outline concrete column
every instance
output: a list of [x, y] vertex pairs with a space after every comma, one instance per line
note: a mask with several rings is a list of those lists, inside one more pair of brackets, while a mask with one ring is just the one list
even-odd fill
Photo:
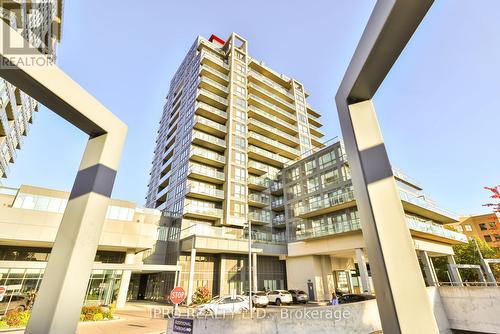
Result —
[[226, 262], [225, 255], [221, 253], [220, 257], [219, 274], [219, 295], [221, 296], [227, 294], [226, 287], [227, 283], [226, 278]]
[[450, 278], [452, 282], [452, 285], [458, 286], [462, 286], [462, 280], [459, 272], [457, 268], [455, 267], [456, 263], [453, 255], [449, 255], [447, 256], [448, 262], [448, 271], [450, 275]]
[[488, 280], [489, 284], [489, 285], [496, 286], [498, 285], [492, 271], [488, 261], [483, 258], [481, 260], [481, 264]]
[[256, 291], [258, 290], [257, 277], [257, 254], [258, 253], [254, 252], [252, 254], [252, 291]]
[[421, 261], [423, 265], [425, 276], [426, 281], [429, 286], [436, 286], [438, 281], [432, 262], [426, 251], [418, 251], [418, 254]]
[[194, 248], [191, 249], [190, 264], [189, 279], [188, 284], [187, 299], [186, 301], [189, 306], [192, 302], [192, 298], [194, 291], [194, 275], [195, 269], [196, 249]]
[[356, 256], [356, 260], [358, 264], [358, 268], [360, 273], [361, 283], [361, 292], [371, 294], [372, 292], [367, 268], [363, 250], [362, 248], [358, 248], [355, 250]]
[[[129, 286], [132, 272], [130, 271], [132, 270], [124, 270], [122, 274], [121, 279], [116, 305], [117, 308], [123, 308], [125, 305]], [[131, 249], [133, 250], [127, 250], [127, 251], [126, 255], [124, 264], [132, 264], [134, 263], [135, 255], [135, 250]]]

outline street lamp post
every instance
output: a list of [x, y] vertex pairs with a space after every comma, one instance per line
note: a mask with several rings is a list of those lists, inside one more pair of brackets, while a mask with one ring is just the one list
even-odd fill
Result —
[[249, 284], [249, 306], [250, 318], [253, 318], [252, 306], [252, 248], [251, 223], [250, 219], [249, 221], [248, 219], [248, 272], [249, 280], [248, 278]]

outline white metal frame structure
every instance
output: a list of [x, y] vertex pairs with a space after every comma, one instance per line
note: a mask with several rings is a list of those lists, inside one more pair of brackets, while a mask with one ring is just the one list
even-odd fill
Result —
[[127, 126], [103, 106], [93, 97], [41, 53], [29, 55], [43, 61], [27, 64], [22, 60], [26, 55], [9, 54], [8, 40], [13, 45], [23, 45], [27, 43], [18, 32], [2, 21], [0, 25], [0, 53], [2, 64], [10, 64], [0, 68], [0, 76], [31, 96], [90, 136], [56, 238], [32, 312], [30, 320], [25, 332], [31, 334], [40, 333], [62, 334], [75, 333], [88, 282], [91, 272], [107, 208], [127, 131]]
[[372, 101], [374, 95], [433, 3], [433, 0], [378, 0], [336, 95], [336, 102], [345, 146], [351, 170], [353, 184], [362, 226], [363, 236], [366, 244], [383, 330], [387, 333], [438, 333], [438, 329], [420, 270], [410, 234], [405, 222], [403, 209]]

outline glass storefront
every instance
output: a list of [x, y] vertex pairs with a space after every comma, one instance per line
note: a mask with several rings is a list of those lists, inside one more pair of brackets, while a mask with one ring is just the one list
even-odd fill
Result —
[[[0, 302], [0, 315], [4, 315], [7, 311], [14, 310], [22, 311], [31, 308], [39, 288], [44, 273], [44, 269], [21, 268], [0, 268], [0, 286], [6, 286], [6, 292], [3, 298]], [[120, 283], [122, 272], [121, 270], [93, 270], [89, 282], [85, 299], [85, 305], [110, 305], [116, 300]]]

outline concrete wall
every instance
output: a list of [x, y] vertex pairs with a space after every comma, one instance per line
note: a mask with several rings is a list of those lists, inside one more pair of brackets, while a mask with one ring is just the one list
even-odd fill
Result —
[[308, 288], [307, 284], [310, 280], [313, 284], [315, 300], [326, 300], [330, 299], [331, 293], [333, 286], [332, 268], [329, 256], [321, 255], [312, 256], [290, 257], [286, 259], [287, 281], [288, 289], [299, 289], [307, 292]]
[[[373, 333], [382, 329], [375, 300], [359, 303], [320, 308], [312, 307], [295, 309], [287, 308], [283, 309], [289, 313], [284, 315], [279, 312], [267, 313], [267, 317], [253, 320], [247, 318], [231, 319], [231, 315], [224, 319], [216, 319], [206, 318], [194, 319], [194, 328], [193, 333], [200, 334], [232, 334], [236, 333], [241, 334], [270, 334], [285, 333], [289, 334], [310, 333], [320, 334], [343, 333], [357, 333], [362, 334]], [[168, 323], [167, 333], [173, 333], [173, 322], [171, 319]], [[263, 317], [265, 310], [259, 309], [258, 316]], [[318, 312], [315, 319], [313, 311]], [[299, 313], [292, 313], [292, 311], [299, 311]], [[303, 310], [308, 310], [306, 315]], [[322, 314], [318, 313], [323, 310]]]
[[439, 290], [443, 306], [447, 316], [451, 329], [472, 331], [484, 333], [500, 333], [500, 287], [457, 287], [441, 286]]

